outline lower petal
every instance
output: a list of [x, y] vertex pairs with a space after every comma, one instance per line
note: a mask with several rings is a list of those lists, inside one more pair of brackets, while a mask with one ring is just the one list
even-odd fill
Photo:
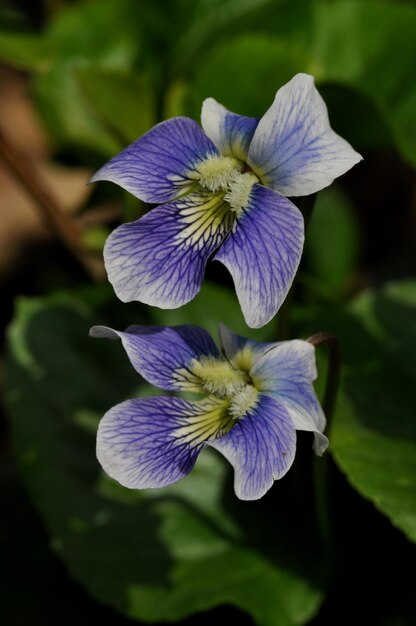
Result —
[[97, 458], [108, 475], [126, 487], [134, 489], [157, 488], [171, 484], [186, 476], [192, 469], [199, 453], [208, 440], [217, 436], [223, 432], [229, 418], [226, 404], [210, 400], [198, 402], [189, 402], [175, 397], [156, 397], [154, 398], [139, 398], [128, 400], [114, 407], [106, 413], [100, 423], [97, 436]]
[[230, 229], [232, 217], [227, 204], [223, 200], [223, 196], [210, 193], [194, 193], [172, 203], [155, 208], [139, 220], [121, 225], [111, 234], [106, 243], [104, 251], [104, 258], [108, 276], [119, 298], [125, 302], [136, 300], [165, 309], [177, 308], [192, 300], [201, 287], [206, 263], [210, 255], [217, 249]]
[[230, 432], [210, 443], [212, 447], [221, 452], [234, 468], [235, 472], [235, 481], [234, 486], [236, 495], [242, 500], [255, 500], [261, 498], [271, 487], [276, 479], [280, 479], [289, 469], [293, 462], [296, 448], [296, 433], [294, 425], [284, 406], [278, 401], [265, 395], [261, 395], [255, 407], [249, 411], [246, 415], [236, 422]]
[[302, 215], [295, 205], [286, 198], [256, 183], [252, 189], [247, 206], [238, 218], [235, 228], [216, 254], [215, 259], [221, 261], [230, 272], [233, 278], [237, 294], [246, 322], [250, 327], [257, 328], [266, 324], [276, 313], [282, 304], [293, 281], [302, 253], [304, 238], [304, 223]]

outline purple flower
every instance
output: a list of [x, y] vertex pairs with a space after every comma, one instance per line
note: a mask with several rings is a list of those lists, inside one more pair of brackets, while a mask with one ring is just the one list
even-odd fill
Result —
[[232, 275], [242, 311], [249, 327], [261, 327], [274, 316], [284, 300], [295, 275], [303, 249], [304, 227], [301, 211], [285, 196], [301, 196], [311, 194], [325, 187], [359, 161], [361, 157], [349, 144], [331, 129], [325, 104], [315, 87], [313, 76], [298, 74], [279, 90], [271, 107], [260, 120], [236, 115], [211, 98], [204, 101], [202, 109], [202, 129], [191, 118], [177, 117], [159, 124], [103, 166], [91, 181], [107, 180], [118, 184], [145, 202], [162, 204], [137, 221], [121, 225], [110, 236], [105, 246], [104, 255], [108, 276], [119, 298], [125, 302], [136, 300], [162, 308], [177, 308], [192, 300], [201, 287], [206, 263], [211, 255], [226, 266]]
[[312, 431], [315, 437], [314, 448], [321, 455], [329, 443], [322, 433], [325, 427], [325, 419], [311, 383], [317, 377], [314, 348], [308, 341], [296, 340], [274, 343], [260, 343], [240, 337], [223, 326], [220, 331], [225, 357], [219, 351], [208, 333], [199, 326], [186, 325], [174, 327], [155, 327], [131, 326], [123, 333], [100, 325], [90, 329], [93, 337], [120, 338], [133, 366], [148, 382], [168, 391], [183, 390], [205, 395], [202, 399], [191, 401], [172, 396], [130, 399], [109, 410], [100, 422], [97, 438], [97, 456], [104, 470], [127, 488], [138, 489], [163, 487], [181, 479], [191, 471], [201, 450], [208, 446], [220, 451], [235, 469], [235, 494], [243, 500], [254, 500], [263, 496], [276, 480], [286, 473], [294, 460], [296, 444], [296, 430]]

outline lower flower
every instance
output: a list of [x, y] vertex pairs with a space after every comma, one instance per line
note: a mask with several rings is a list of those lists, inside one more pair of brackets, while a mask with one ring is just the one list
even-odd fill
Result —
[[316, 371], [314, 347], [306, 341], [296, 340], [274, 343], [259, 343], [240, 337], [222, 326], [220, 332], [225, 356], [220, 352], [207, 332], [199, 327], [189, 325], [174, 327], [153, 327], [131, 326], [123, 333], [100, 325], [90, 329], [93, 337], [120, 338], [133, 366], [149, 382], [165, 390], [182, 390], [203, 394], [202, 399], [192, 402], [176, 397], [137, 398], [125, 401], [107, 412], [100, 423], [97, 438], [97, 457], [105, 471], [124, 486], [135, 489], [164, 487], [186, 476], [192, 469], [201, 450], [208, 446], [220, 451], [235, 469], [235, 494], [243, 500], [254, 500], [263, 496], [276, 480], [286, 473], [294, 460], [296, 445], [296, 430], [312, 431], [315, 437], [314, 450], [321, 455], [329, 444], [324, 434], [325, 418], [313, 388]]

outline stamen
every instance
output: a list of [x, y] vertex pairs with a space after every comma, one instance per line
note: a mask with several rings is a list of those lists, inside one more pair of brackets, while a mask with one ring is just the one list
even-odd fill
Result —
[[232, 397], [243, 388], [247, 381], [247, 377], [244, 373], [237, 370], [227, 361], [217, 358], [204, 356], [198, 360], [194, 360], [191, 366], [191, 371], [201, 379], [204, 389], [216, 396], [223, 399], [228, 399]]
[[230, 415], [235, 419], [241, 418], [257, 404], [258, 396], [258, 392], [253, 385], [245, 385], [240, 391], [236, 393], [232, 399], [231, 404], [229, 410]]
[[231, 209], [235, 211], [238, 215], [247, 205], [252, 188], [259, 181], [256, 175], [251, 172], [239, 173], [240, 172], [234, 174], [228, 185], [228, 190], [224, 197], [225, 200], [229, 202]]
[[198, 180], [201, 185], [213, 192], [220, 190], [226, 190], [233, 179], [243, 168], [242, 162], [232, 157], [213, 156], [206, 159], [197, 165], [197, 170], [195, 174], [195, 179]]

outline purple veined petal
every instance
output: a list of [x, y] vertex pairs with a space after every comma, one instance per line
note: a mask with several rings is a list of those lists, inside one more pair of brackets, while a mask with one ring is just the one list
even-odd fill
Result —
[[223, 262], [232, 275], [242, 311], [248, 326], [255, 328], [265, 325], [277, 312], [285, 298], [294, 278], [302, 253], [304, 238], [304, 221], [301, 213], [293, 203], [279, 194], [256, 183], [252, 188], [246, 208], [242, 211], [232, 232], [218, 251], [214, 259]]
[[97, 457], [105, 472], [124, 486], [133, 489], [160, 488], [175, 482], [186, 476], [192, 469], [199, 453], [210, 439], [217, 436], [229, 420], [226, 403], [208, 399], [200, 402], [188, 402], [182, 399], [173, 397], [133, 398], [115, 406], [106, 413], [100, 423], [97, 435]]
[[206, 134], [213, 142], [223, 156], [231, 156], [246, 162], [251, 140], [259, 122], [257, 118], [246, 117], [238, 115], [229, 111], [222, 105], [212, 98], [207, 98], [202, 104], [201, 123]]
[[297, 430], [311, 431], [315, 434], [314, 449], [317, 454], [322, 455], [328, 446], [328, 438], [322, 434], [325, 428], [326, 420], [312, 384], [317, 377], [317, 373], [314, 346], [308, 342], [301, 339], [281, 342], [261, 356], [250, 371], [250, 375], [257, 389], [277, 399], [284, 405], [292, 419]]
[[221, 323], [219, 328], [220, 340], [227, 358], [235, 367], [248, 373], [259, 358], [266, 352], [278, 344], [274, 343], [258, 342], [241, 336], [235, 333]]
[[184, 117], [176, 117], [158, 124], [145, 134], [113, 158], [94, 174], [90, 182], [109, 181], [119, 185], [137, 197], [146, 202], [157, 204], [168, 202], [189, 190], [195, 182], [192, 178], [192, 173], [195, 177], [195, 166], [209, 157], [218, 156], [218, 150], [194, 120]]
[[174, 309], [187, 303], [198, 293], [203, 280], [206, 262], [211, 254], [216, 250], [232, 227], [233, 215], [222, 195], [214, 195], [208, 192], [190, 194], [172, 203], [155, 208], [137, 221], [124, 224], [117, 228], [108, 238], [104, 250], [104, 260], [109, 279], [113, 286], [118, 297], [125, 302], [136, 300], [164, 309]]
[[208, 332], [196, 325], [185, 325], [173, 327], [141, 326], [136, 325], [128, 327], [124, 333], [104, 326], [93, 326], [90, 331], [90, 336], [114, 339], [121, 338], [122, 343], [133, 366], [140, 375], [153, 385], [166, 390], [183, 390], [199, 392], [202, 388], [200, 380], [191, 370], [192, 361], [203, 356], [219, 357], [219, 351]]
[[346, 172], [363, 158], [348, 143], [331, 129], [325, 103], [314, 85], [313, 77], [306, 74], [298, 74], [278, 91], [273, 104], [261, 119], [251, 142], [248, 157], [248, 164], [260, 178], [262, 183], [286, 196], [301, 196], [314, 193], [329, 185], [336, 178]]
[[242, 418], [238, 420], [229, 432], [220, 438], [210, 442], [210, 446], [221, 452], [234, 468], [235, 472], [235, 481], [234, 486], [236, 495], [242, 500], [255, 500], [261, 498], [271, 487], [274, 481], [283, 477], [293, 463], [296, 449], [296, 433], [294, 425], [286, 409], [279, 401], [265, 395], [260, 395], [257, 405]]

